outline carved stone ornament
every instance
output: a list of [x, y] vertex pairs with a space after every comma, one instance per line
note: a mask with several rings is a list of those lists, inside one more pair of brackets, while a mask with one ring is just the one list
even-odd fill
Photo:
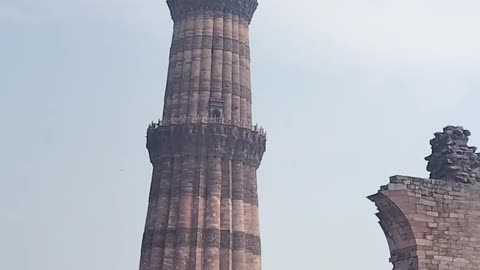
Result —
[[256, 9], [258, 5], [257, 0], [167, 0], [167, 3], [170, 9], [173, 20], [175, 20], [179, 17], [186, 13], [190, 10], [206, 9], [211, 10], [221, 10], [235, 14], [244, 17], [246, 21], [250, 22]]

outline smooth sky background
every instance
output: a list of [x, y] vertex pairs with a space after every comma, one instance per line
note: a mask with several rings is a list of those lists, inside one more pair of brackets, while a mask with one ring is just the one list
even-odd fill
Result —
[[[268, 130], [268, 149], [259, 172], [264, 270], [320, 269], [339, 270], [380, 270], [391, 269], [386, 241], [374, 215], [376, 208], [365, 197], [376, 192], [393, 174], [427, 177], [425, 157], [430, 153], [429, 140], [447, 124], [462, 125], [473, 132], [471, 143], [480, 145], [479, 103], [480, 99], [480, 38], [478, 34], [480, 1], [470, 0], [328, 0], [262, 0], [251, 25], [254, 119]], [[162, 0], [0, 0], [0, 269], [19, 270], [138, 270], [140, 245], [146, 211], [151, 169], [145, 147], [145, 134], [148, 123], [161, 117], [172, 25], [167, 6]]]

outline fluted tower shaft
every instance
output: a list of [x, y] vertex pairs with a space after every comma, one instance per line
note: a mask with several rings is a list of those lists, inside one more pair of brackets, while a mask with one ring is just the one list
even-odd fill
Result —
[[257, 5], [256, 0], [168, 0], [174, 23], [174, 33], [171, 47], [163, 116], [162, 120], [149, 126], [147, 134], [147, 144], [153, 169], [152, 181], [139, 270], [261, 270], [260, 232], [258, 218], [258, 202], [256, 173], [265, 150], [266, 139], [262, 128], [252, 127], [252, 108], [250, 74], [249, 24]]
[[250, 128], [252, 124], [252, 108], [250, 72], [249, 23], [257, 4], [254, 0], [209, 0], [188, 1], [184, 0], [168, 1], [174, 21], [174, 32], [170, 55], [168, 77], [165, 101], [163, 121], [170, 123], [199, 123], [210, 117], [222, 118], [225, 123], [241, 127]]

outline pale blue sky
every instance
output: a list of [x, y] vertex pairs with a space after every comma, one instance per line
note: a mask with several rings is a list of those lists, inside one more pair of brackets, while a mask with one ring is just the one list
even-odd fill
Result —
[[[255, 120], [266, 128], [269, 134], [268, 149], [259, 172], [259, 183], [264, 262], [264, 270], [320, 269], [339, 270], [378, 270], [391, 269], [386, 241], [374, 215], [376, 208], [365, 197], [376, 192], [394, 174], [426, 176], [424, 156], [429, 154], [429, 139], [446, 124], [462, 125], [472, 131], [472, 144], [480, 144], [480, 125], [478, 110], [480, 78], [479, 1], [415, 0], [294, 0], [262, 0], [251, 26], [252, 64]], [[19, 270], [129, 270], [137, 268], [151, 172], [145, 145], [145, 131], [149, 122], [161, 116], [172, 23], [164, 0], [0, 0], [0, 182], [0, 269]]]

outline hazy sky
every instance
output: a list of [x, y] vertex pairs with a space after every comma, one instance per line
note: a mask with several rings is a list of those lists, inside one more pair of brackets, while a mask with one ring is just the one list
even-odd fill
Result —
[[[479, 0], [415, 0], [262, 0], [251, 26], [253, 84], [255, 120], [268, 130], [268, 147], [259, 174], [264, 270], [320, 269], [339, 270], [380, 270], [391, 269], [386, 241], [374, 215], [376, 208], [365, 197], [376, 192], [394, 174], [427, 177], [423, 157], [429, 154], [429, 139], [446, 124], [461, 125], [472, 131], [472, 144], [480, 144], [480, 122], [478, 111], [480, 75]], [[172, 25], [167, 6], [162, 0], [0, 0], [0, 214], [0, 269], [19, 270], [129, 270], [138, 268], [140, 245], [146, 211], [151, 169], [145, 147], [145, 134], [148, 123], [161, 117]]]

